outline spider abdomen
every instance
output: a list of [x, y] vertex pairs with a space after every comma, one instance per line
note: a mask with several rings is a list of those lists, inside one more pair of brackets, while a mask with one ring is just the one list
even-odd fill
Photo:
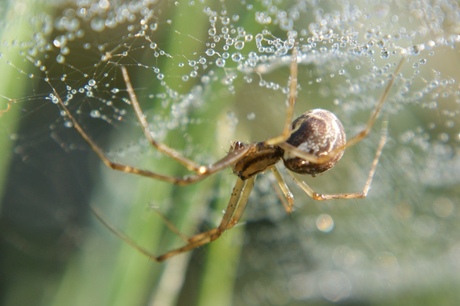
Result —
[[[346, 144], [346, 137], [343, 126], [339, 119], [332, 112], [322, 109], [313, 109], [303, 114], [292, 123], [292, 130], [291, 135], [286, 142], [309, 154], [319, 157], [330, 154], [333, 150]], [[298, 157], [294, 154], [287, 151], [284, 152], [283, 159], [285, 166], [289, 169], [297, 173], [314, 175], [322, 173], [333, 167], [343, 155], [343, 150], [338, 152], [323, 162], [314, 163]]]

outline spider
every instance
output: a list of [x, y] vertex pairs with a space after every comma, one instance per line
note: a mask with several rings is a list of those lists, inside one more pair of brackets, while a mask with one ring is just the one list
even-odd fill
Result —
[[154, 139], [145, 115], [140, 107], [127, 70], [125, 66], [121, 66], [121, 71], [132, 106], [146, 138], [157, 150], [178, 162], [193, 173], [182, 177], [175, 177], [115, 162], [109, 159], [102, 150], [91, 138], [73, 116], [54, 88], [52, 88], [60, 106], [76, 130], [107, 167], [116, 170], [180, 185], [193, 184], [230, 166], [237, 178], [227, 206], [220, 223], [217, 227], [188, 238], [183, 246], [169, 251], [159, 256], [155, 256], [138, 246], [129, 238], [106, 222], [96, 210], [92, 208], [93, 213], [105, 226], [120, 238], [154, 260], [159, 262], [209, 243], [219, 238], [223, 232], [232, 228], [238, 223], [244, 211], [258, 174], [268, 170], [272, 171], [285, 198], [282, 202], [287, 213], [293, 210], [293, 196], [277, 168], [276, 164], [282, 160], [290, 175], [305, 193], [315, 200], [346, 199], [363, 198], [367, 196], [386, 139], [387, 129], [384, 121], [380, 140], [364, 186], [361, 192], [330, 194], [321, 194], [316, 192], [293, 173], [308, 174], [314, 176], [330, 169], [341, 159], [345, 149], [365, 139], [370, 132], [380, 112], [403, 62], [403, 58], [398, 64], [383, 93], [370, 116], [364, 129], [347, 141], [342, 123], [332, 112], [322, 109], [314, 109], [306, 112], [292, 122], [297, 93], [297, 47], [293, 46], [291, 57], [288, 102], [283, 129], [280, 135], [260, 142], [251, 143], [233, 142], [227, 155], [211, 165], [201, 165], [183, 156], [172, 148]]

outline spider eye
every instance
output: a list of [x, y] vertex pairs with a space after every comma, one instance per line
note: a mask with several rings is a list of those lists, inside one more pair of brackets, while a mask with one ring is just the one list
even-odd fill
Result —
[[[286, 142], [306, 153], [319, 157], [327, 155], [333, 150], [346, 144], [346, 137], [343, 126], [339, 119], [332, 113], [326, 110], [320, 109], [314, 109], [303, 114], [292, 123], [292, 130], [291, 135]], [[293, 153], [285, 150], [283, 158], [284, 163], [287, 168], [297, 173], [315, 175], [326, 171], [333, 167], [343, 155], [343, 151], [320, 163], [314, 163], [298, 157]]]
[[234, 143], [233, 141], [230, 147], [230, 152], [232, 152], [238, 150], [247, 146], [247, 144], [243, 142], [239, 141], [235, 141]]

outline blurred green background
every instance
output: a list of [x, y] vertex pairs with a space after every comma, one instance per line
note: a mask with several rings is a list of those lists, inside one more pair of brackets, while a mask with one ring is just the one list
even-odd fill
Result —
[[[394, 3], [363, 1], [349, 6], [329, 0], [319, 8], [307, 3], [234, 2], [206, 3], [160, 1], [151, 3], [94, 1], [84, 4], [5, 0], [1, 2], [0, 101], [8, 111], [0, 115], [1, 238], [0, 297], [4, 305], [454, 305], [460, 298], [458, 291], [460, 266], [459, 185], [458, 52], [454, 34], [456, 21], [448, 12], [456, 3], [448, 1], [417, 6], [415, 1], [400, 7]], [[191, 186], [179, 187], [106, 169], [73, 129], [68, 128], [56, 105], [49, 102], [50, 84], [68, 99], [69, 87], [86, 89], [68, 102], [77, 119], [111, 158], [170, 175], [184, 175], [185, 169], [149, 148], [127, 102], [118, 64], [127, 65], [137, 94], [158, 138], [204, 164], [224, 156], [231, 140], [258, 141], [277, 134], [283, 125], [286, 94], [267, 83], [286, 85], [290, 74], [285, 60], [264, 59], [272, 66], [259, 65], [248, 73], [229, 57], [224, 70], [218, 68], [217, 60], [195, 70], [191, 62], [211, 48], [224, 53], [225, 43], [210, 39], [213, 16], [209, 10], [216, 11], [217, 27], [237, 30], [241, 27], [254, 38], [241, 53], [247, 58], [255, 49], [256, 33], [286, 39], [285, 20], [295, 20], [295, 28], [309, 38], [319, 28], [344, 29], [340, 34], [315, 44], [304, 39], [305, 50], [299, 66], [299, 95], [295, 114], [317, 107], [332, 109], [342, 120], [349, 137], [361, 129], [388, 80], [370, 69], [398, 62], [402, 48], [410, 47], [409, 41], [426, 49], [410, 54], [384, 108], [389, 120], [389, 137], [367, 200], [314, 202], [287, 180], [296, 197], [296, 210], [290, 215], [285, 214], [269, 174], [259, 176], [242, 223], [211, 244], [162, 263], [154, 263], [105, 229], [89, 212], [89, 204], [99, 209], [108, 221], [156, 256], [182, 244], [180, 238], [170, 232], [153, 208], [161, 210], [187, 237], [215, 226], [220, 220], [235, 180], [229, 169]], [[362, 188], [379, 139], [380, 119], [368, 139], [348, 150], [335, 169], [318, 178], [304, 178], [319, 192], [353, 192]], [[386, 46], [392, 55], [388, 60], [379, 53], [361, 51], [353, 57], [347, 48], [323, 57], [322, 50], [331, 50], [338, 36], [346, 46], [355, 46], [352, 39], [372, 41], [378, 31], [391, 33]], [[140, 15], [159, 28], [144, 29]], [[99, 86], [92, 90], [86, 87], [93, 78]], [[82, 24], [70, 26], [75, 13]], [[185, 80], [195, 72], [201, 77]], [[326, 23], [314, 19], [323, 14]], [[34, 50], [37, 41], [47, 42]], [[65, 40], [70, 53], [62, 49]]]

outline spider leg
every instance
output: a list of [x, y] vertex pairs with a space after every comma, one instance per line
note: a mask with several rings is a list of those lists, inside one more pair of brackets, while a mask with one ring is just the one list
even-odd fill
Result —
[[269, 139], [265, 141], [266, 144], [271, 145], [276, 145], [285, 141], [288, 139], [291, 133], [291, 124], [293, 120], [294, 109], [297, 96], [297, 77], [298, 73], [297, 50], [297, 46], [294, 46], [292, 50], [290, 70], [289, 90], [288, 103], [284, 125], [282, 133], [278, 136]]
[[225, 228], [225, 230], [231, 229], [232, 228], [238, 223], [242, 216], [247, 205], [249, 197], [253, 189], [256, 176], [254, 176], [246, 180], [246, 184], [239, 198], [237, 207], [234, 212], [230, 220]]
[[124, 242], [126, 243], [142, 254], [155, 261], [159, 261], [158, 258], [147, 250], [143, 248], [137, 244], [129, 237], [125, 234], [117, 229], [108, 222], [96, 208], [90, 205], [90, 207], [91, 211], [96, 218], [108, 229], [116, 236]]
[[189, 238], [182, 233], [180, 231], [163, 213], [161, 213], [159, 209], [154, 207], [151, 207], [161, 218], [170, 231], [180, 237], [184, 242], [188, 242]]
[[374, 124], [383, 106], [384, 102], [385, 102], [394, 83], [396, 76], [399, 72], [404, 62], [405, 58], [403, 57], [399, 62], [386, 87], [375, 108], [369, 118], [365, 128], [360, 132], [356, 135], [347, 141], [345, 145], [334, 150], [333, 155], [349, 147], [354, 145], [364, 139], [368, 135]]
[[246, 154], [253, 146], [247, 146], [229, 153], [224, 157], [213, 164], [206, 166], [201, 166], [200, 171], [194, 174], [182, 177], [168, 176], [151, 171], [115, 162], [111, 160], [106, 156], [101, 147], [96, 144], [74, 117], [54, 87], [50, 85], [59, 105], [63, 110], [68, 119], [71, 121], [73, 126], [81, 136], [84, 139], [99, 158], [107, 167], [117, 171], [123, 172], [160, 180], [179, 185], [187, 185], [201, 180], [233, 164]]
[[[237, 224], [241, 217], [247, 204], [249, 196], [254, 186], [255, 177], [252, 177], [245, 181], [238, 178], [233, 190], [226, 210], [219, 226], [203, 233], [200, 233], [186, 240], [189, 242], [184, 246], [173, 250], [159, 256], [155, 256], [149, 251], [136, 244], [132, 239], [108, 223], [99, 211], [95, 207], [89, 206], [92, 212], [98, 220], [114, 234], [122, 240], [144, 255], [153, 260], [159, 262], [163, 261], [169, 258], [209, 243], [217, 239], [227, 230], [232, 228]], [[173, 232], [177, 233], [179, 231], [173, 226]], [[184, 236], [180, 235], [182, 239]], [[169, 225], [167, 226], [171, 229]]]
[[155, 140], [152, 135], [149, 125], [137, 99], [137, 97], [132, 86], [128, 72], [125, 66], [121, 66], [122, 73], [127, 89], [130, 99], [130, 101], [138, 119], [142, 126], [144, 134], [147, 139], [156, 149], [165, 154], [169, 156], [183, 165], [189, 170], [193, 171], [197, 173], [203, 173], [207, 172], [207, 167], [200, 165], [189, 159], [184, 157], [179, 153], [173, 149], [166, 145]]
[[171, 257], [191, 250], [209, 243], [217, 239], [227, 230], [232, 228], [237, 224], [241, 217], [247, 204], [248, 199], [254, 185], [255, 176], [244, 181], [238, 178], [231, 195], [230, 199], [223, 217], [218, 227], [191, 237], [188, 241], [189, 243], [179, 248], [175, 249], [157, 257], [156, 260], [163, 261]]
[[315, 200], [321, 200], [342, 199], [346, 199], [365, 198], [367, 195], [371, 185], [375, 171], [379, 161], [382, 151], [387, 139], [387, 128], [388, 122], [384, 121], [382, 125], [382, 129], [381, 136], [369, 173], [366, 181], [362, 191], [360, 192], [350, 193], [328, 194], [321, 194], [317, 193], [308, 185], [302, 180], [298, 178], [295, 174], [288, 170], [289, 173], [300, 188], [308, 195]]
[[270, 168], [270, 169], [274, 175], [275, 178], [282, 193], [284, 197], [285, 198], [281, 198], [281, 194], [280, 197], [281, 199], [284, 207], [287, 213], [291, 213], [293, 209], [294, 203], [294, 198], [285, 181], [282, 176], [279, 172], [275, 165], [274, 166]]

